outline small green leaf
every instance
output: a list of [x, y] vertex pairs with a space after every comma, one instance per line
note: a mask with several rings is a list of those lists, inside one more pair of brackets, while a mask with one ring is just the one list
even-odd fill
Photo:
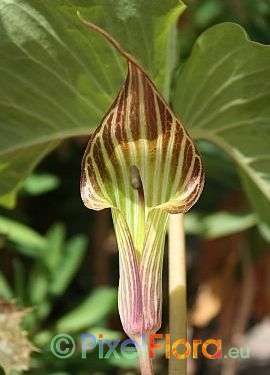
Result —
[[[245, 190], [253, 208], [258, 214], [261, 220], [270, 226], [270, 100], [270, 47], [249, 40], [244, 30], [238, 25], [231, 23], [223, 23], [210, 28], [201, 35], [194, 46], [190, 57], [178, 76], [172, 101], [175, 109], [193, 137], [209, 140], [219, 146], [231, 156], [237, 164]], [[222, 179], [222, 170], [224, 166], [220, 165], [220, 179]]]
[[58, 177], [50, 174], [32, 174], [25, 180], [22, 186], [24, 192], [28, 193], [28, 194], [33, 196], [42, 194], [47, 193], [55, 189], [59, 186], [60, 182]]
[[203, 232], [203, 236], [210, 239], [216, 238], [244, 231], [256, 225], [258, 220], [255, 214], [247, 214], [235, 213], [223, 212], [219, 212], [214, 214], [206, 216], [203, 220], [204, 229]]
[[46, 235], [47, 242], [46, 243], [45, 248], [43, 252], [43, 261], [47, 268], [51, 271], [58, 267], [61, 259], [64, 247], [64, 243], [66, 234], [65, 227], [60, 223], [56, 223], [51, 227]]
[[258, 220], [255, 214], [251, 213], [231, 212], [224, 212], [226, 211], [209, 214], [199, 214], [195, 212], [187, 213], [185, 216], [185, 229], [186, 233], [200, 235], [205, 238], [213, 239], [229, 235], [247, 230], [251, 228], [257, 224]]
[[36, 305], [38, 310], [39, 306], [39, 304], [40, 304], [46, 299], [48, 290], [49, 279], [49, 275], [48, 271], [40, 261], [39, 261], [31, 271], [28, 283], [28, 287], [29, 291], [28, 290], [30, 300], [30, 304]]
[[79, 235], [72, 238], [66, 245], [61, 260], [58, 264], [58, 267], [55, 268], [52, 275], [50, 283], [50, 292], [54, 295], [59, 295], [63, 293], [72, 279], [74, 275], [78, 269], [81, 263], [86, 250], [87, 240], [85, 236]]
[[31, 228], [21, 223], [11, 219], [9, 219], [3, 216], [0, 216], [0, 233], [6, 236], [8, 240], [15, 244], [17, 249], [26, 255], [35, 257], [41, 255], [42, 249], [43, 251], [46, 243], [45, 238]]
[[101, 287], [96, 289], [77, 307], [72, 311], [58, 321], [57, 326], [57, 330], [60, 332], [74, 332], [82, 330], [87, 328], [100, 322], [116, 309], [117, 303], [117, 291], [113, 288], [105, 287]]

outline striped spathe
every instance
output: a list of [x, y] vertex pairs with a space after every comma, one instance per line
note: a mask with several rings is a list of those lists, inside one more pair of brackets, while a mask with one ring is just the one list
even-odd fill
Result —
[[119, 297], [119, 311], [124, 330], [132, 338], [136, 340], [142, 333], [154, 333], [160, 328], [162, 304], [162, 264], [167, 221], [169, 213], [185, 212], [192, 207], [201, 194], [204, 183], [204, 170], [199, 152], [184, 128], [146, 73], [134, 58], [125, 52], [113, 38], [97, 26], [83, 20], [85, 24], [94, 29], [107, 38], [127, 60], [128, 70], [126, 79], [117, 97], [90, 139], [82, 161], [81, 195], [86, 208], [97, 210], [111, 208], [118, 245], [120, 262]]

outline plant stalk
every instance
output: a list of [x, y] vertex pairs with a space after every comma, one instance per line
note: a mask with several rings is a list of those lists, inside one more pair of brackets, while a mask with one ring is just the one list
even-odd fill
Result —
[[[184, 218], [184, 214], [175, 214], [170, 215], [169, 226], [169, 321], [170, 341], [172, 345], [176, 340], [181, 339], [187, 340], [187, 317], [186, 294], [186, 270], [185, 247]], [[171, 353], [169, 361], [169, 375], [187, 375], [187, 359], [178, 359]], [[180, 355], [182, 352], [182, 348], [178, 350]]]
[[143, 345], [142, 338], [142, 336], [135, 338], [135, 340], [139, 347], [137, 348], [138, 352], [139, 360], [141, 375], [154, 375], [152, 364], [152, 361], [150, 357], [149, 348], [149, 334], [146, 334], [146, 340], [145, 345]]

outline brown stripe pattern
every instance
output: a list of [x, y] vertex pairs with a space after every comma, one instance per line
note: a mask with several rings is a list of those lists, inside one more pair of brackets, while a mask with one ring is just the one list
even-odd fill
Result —
[[[146, 212], [146, 216], [151, 208], [159, 206], [172, 213], [186, 212], [196, 201], [200, 195], [204, 182], [204, 172], [200, 155], [184, 128], [160, 95], [151, 81], [140, 67], [129, 61], [128, 65], [129, 69], [126, 81], [118, 96], [91, 138], [85, 153], [82, 165], [82, 173], [81, 188], [83, 201], [88, 208], [98, 210], [108, 207], [116, 207], [126, 213], [130, 212], [130, 205], [137, 204], [138, 197], [130, 181], [130, 170], [134, 165], [139, 171], [144, 191]], [[131, 216], [128, 220], [129, 227], [133, 225]]]

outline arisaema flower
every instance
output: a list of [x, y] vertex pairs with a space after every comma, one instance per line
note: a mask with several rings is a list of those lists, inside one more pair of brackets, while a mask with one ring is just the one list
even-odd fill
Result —
[[[204, 171], [201, 158], [194, 144], [181, 123], [157, 90], [154, 84], [138, 63], [121, 48], [117, 42], [103, 30], [86, 21], [82, 21], [108, 38], [127, 60], [128, 66], [128, 73], [120, 92], [90, 139], [82, 161], [81, 195], [86, 208], [98, 210], [110, 207], [119, 249], [120, 267], [119, 292], [118, 300], [120, 318], [124, 329], [128, 336], [140, 344], [142, 334], [154, 333], [161, 327], [162, 293], [162, 270], [164, 243], [169, 213], [180, 213], [188, 211], [201, 194], [204, 182]], [[151, 365], [141, 357], [141, 370], [143, 374], [152, 374]]]

